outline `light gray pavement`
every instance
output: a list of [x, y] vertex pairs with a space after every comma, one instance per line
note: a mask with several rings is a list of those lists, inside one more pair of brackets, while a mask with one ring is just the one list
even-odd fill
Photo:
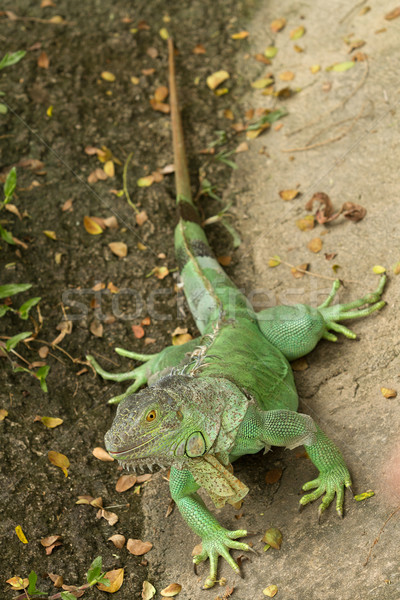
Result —
[[[294, 71], [296, 77], [289, 85], [303, 90], [283, 103], [289, 112], [280, 131], [271, 130], [250, 143], [250, 150], [237, 156], [239, 168], [234, 174], [226, 197], [237, 196], [237, 218], [244, 243], [238, 252], [239, 273], [251, 293], [256, 287], [267, 290], [265, 306], [277, 303], [319, 303], [330, 288], [330, 281], [307, 276], [295, 280], [287, 266], [268, 268], [268, 257], [276, 254], [291, 264], [310, 263], [311, 272], [333, 277], [332, 264], [341, 265], [337, 275], [349, 283], [339, 292], [340, 301], [349, 301], [375, 289], [378, 278], [371, 269], [375, 265], [385, 265], [390, 276], [385, 295], [387, 306], [379, 313], [351, 324], [359, 339], [352, 341], [341, 336], [336, 345], [325, 341], [308, 357], [309, 369], [295, 373], [303, 411], [311, 414], [341, 448], [354, 477], [354, 492], [375, 491], [375, 497], [359, 503], [346, 496], [346, 519], [340, 520], [331, 509], [318, 525], [316, 504], [297, 514], [300, 486], [316, 474], [312, 464], [292, 451], [275, 450], [267, 456], [246, 457], [235, 466], [235, 473], [251, 488], [238, 521], [232, 508], [216, 511], [221, 522], [232, 529], [241, 527], [261, 534], [271, 525], [281, 529], [284, 540], [280, 551], [263, 552], [259, 534], [250, 538], [259, 554], [243, 562], [244, 581], [233, 575], [229, 567], [220, 560], [220, 573], [235, 589], [233, 597], [242, 600], [264, 597], [262, 591], [268, 584], [277, 584], [279, 600], [375, 600], [400, 598], [400, 511], [387, 523], [367, 565], [363, 566], [371, 545], [388, 517], [400, 504], [400, 367], [398, 358], [400, 345], [399, 305], [400, 275], [395, 276], [391, 269], [400, 259], [400, 205], [399, 200], [400, 130], [399, 126], [400, 18], [388, 22], [383, 16], [397, 5], [387, 1], [362, 3], [350, 14], [350, 4], [341, 0], [304, 2], [270, 0], [262, 3], [248, 26], [251, 54], [262, 52], [267, 45], [276, 45], [279, 50], [270, 68], [246, 57], [247, 50], [239, 55], [237, 71], [250, 82], [270, 72]], [[145, 491], [146, 537], [156, 543], [148, 557], [153, 581], [178, 582], [183, 586], [180, 599], [215, 598], [224, 588], [200, 591], [209, 566], [199, 566], [200, 579], [191, 573], [191, 551], [198, 540], [187, 528], [177, 511], [165, 519], [169, 499], [168, 485], [159, 473]], [[303, 207], [314, 192], [326, 192], [337, 209], [346, 201], [359, 203], [367, 209], [367, 216], [357, 224], [341, 218], [326, 227], [318, 225], [313, 231], [301, 232], [294, 222], [307, 214]], [[346, 72], [326, 72], [325, 67], [350, 59], [344, 38], [367, 41], [361, 52], [368, 54], [368, 63], [362, 61]], [[350, 120], [336, 128], [334, 123], [359, 116], [352, 129], [338, 141], [309, 151], [285, 153], [283, 149], [303, 146], [322, 129], [327, 129], [317, 141], [329, 139], [351, 124]], [[244, 100], [246, 108], [273, 107], [274, 101], [253, 89]], [[284, 468], [281, 480], [272, 486], [265, 483], [265, 473], [276, 464]], [[285, 203], [277, 192], [298, 186], [302, 196]], [[268, 24], [280, 16], [287, 19], [285, 30], [272, 35]], [[323, 241], [323, 250], [316, 255], [307, 249], [307, 243], [318, 235]], [[307, 33], [296, 42], [290, 40], [289, 31], [303, 24]], [[364, 77], [364, 84], [340, 109], [325, 114], [355, 90]], [[379, 388], [397, 388], [398, 398], [385, 399]], [[322, 118], [296, 135], [286, 135], [318, 117]], [[247, 262], [255, 266], [250, 287]], [[312, 75], [311, 65], [321, 64], [321, 72]], [[334, 260], [326, 260], [324, 253], [336, 253]], [[293, 50], [294, 43], [305, 50], [301, 54]], [[371, 10], [360, 16], [361, 7], [370, 6]], [[278, 89], [288, 84], [278, 81]]]

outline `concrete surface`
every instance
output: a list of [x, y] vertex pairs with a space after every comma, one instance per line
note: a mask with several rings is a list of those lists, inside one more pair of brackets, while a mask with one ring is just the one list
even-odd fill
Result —
[[[290, 111], [281, 130], [268, 132], [250, 143], [250, 151], [238, 155], [239, 170], [234, 174], [226, 197], [236, 196], [238, 222], [244, 242], [239, 251], [239, 276], [253, 262], [252, 289], [266, 289], [265, 304], [302, 302], [317, 304], [330, 289], [330, 281], [307, 276], [296, 280], [285, 265], [270, 269], [267, 258], [276, 254], [291, 264], [310, 263], [311, 272], [333, 277], [332, 264], [341, 265], [337, 275], [347, 282], [338, 297], [346, 302], [374, 289], [378, 280], [371, 267], [383, 264], [391, 274], [385, 294], [387, 307], [378, 314], [351, 324], [359, 339], [352, 341], [341, 336], [336, 345], [325, 341], [308, 357], [309, 369], [295, 373], [303, 411], [311, 414], [342, 449], [354, 479], [354, 492], [375, 491], [375, 497], [357, 503], [346, 496], [346, 516], [342, 522], [330, 509], [318, 526], [316, 503], [297, 514], [300, 486], [314, 476], [313, 464], [289, 451], [275, 450], [267, 456], [258, 455], [240, 460], [235, 472], [251, 488], [239, 520], [234, 519], [238, 512], [229, 507], [218, 512], [220, 521], [230, 528], [244, 527], [261, 534], [272, 524], [283, 532], [282, 550], [264, 553], [260, 535], [250, 537], [259, 553], [243, 563], [244, 580], [238, 579], [220, 558], [220, 574], [235, 588], [234, 599], [264, 598], [262, 590], [269, 584], [277, 584], [279, 600], [362, 599], [396, 599], [400, 597], [399, 551], [400, 543], [400, 511], [387, 523], [367, 565], [363, 566], [370, 548], [388, 516], [400, 505], [399, 427], [400, 423], [399, 341], [400, 326], [398, 321], [400, 277], [393, 274], [393, 265], [400, 261], [399, 234], [400, 213], [398, 176], [400, 160], [399, 111], [400, 19], [388, 21], [383, 17], [397, 3], [370, 1], [370, 11], [360, 16], [361, 3], [351, 12], [349, 3], [341, 0], [308, 2], [264, 1], [249, 26], [250, 53], [262, 52], [271, 43], [280, 49], [270, 68], [241, 53], [236, 70], [250, 82], [270, 71], [277, 77], [279, 88], [288, 85], [278, 80], [278, 73], [291, 69], [296, 76], [290, 87], [303, 89], [291, 99], [277, 102]], [[144, 503], [147, 514], [147, 536], [158, 541], [148, 558], [154, 581], [158, 578], [182, 583], [181, 599], [215, 598], [224, 588], [200, 591], [209, 566], [199, 566], [200, 579], [191, 574], [191, 550], [198, 540], [187, 528], [177, 511], [165, 519], [169, 499], [168, 486], [159, 473], [156, 485], [146, 487]], [[328, 193], [337, 209], [347, 200], [366, 206], [367, 216], [357, 224], [341, 218], [330, 225], [302, 233], [295, 225], [295, 220], [305, 215], [305, 202], [317, 191]], [[327, 72], [324, 67], [350, 59], [344, 37], [352, 35], [367, 42], [360, 50], [368, 55], [368, 74], [365, 60], [346, 72]], [[284, 148], [302, 147], [321, 130], [326, 130], [317, 141], [332, 138], [352, 121], [334, 127], [336, 122], [358, 117], [352, 129], [340, 140], [309, 151], [285, 153]], [[244, 108], [273, 107], [275, 101], [252, 89], [244, 100]], [[276, 464], [284, 468], [281, 480], [273, 485], [265, 485], [265, 472]], [[299, 186], [302, 196], [285, 203], [277, 192]], [[277, 17], [286, 17], [287, 25], [279, 34], [270, 33], [269, 24]], [[308, 241], [322, 234], [323, 250], [316, 255], [306, 248]], [[304, 24], [307, 34], [296, 42], [290, 40], [289, 31]], [[352, 93], [365, 76], [364, 84], [340, 109], [325, 114]], [[381, 387], [398, 389], [398, 398], [385, 399], [380, 392]], [[321, 116], [320, 122], [288, 138], [287, 134]], [[310, 66], [320, 64], [321, 72], [312, 75]], [[325, 260], [324, 252], [338, 254], [333, 260]], [[294, 50], [294, 43], [305, 50], [300, 54]]]

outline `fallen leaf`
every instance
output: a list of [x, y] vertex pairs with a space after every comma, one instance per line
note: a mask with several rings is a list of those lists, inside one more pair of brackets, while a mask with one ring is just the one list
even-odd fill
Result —
[[383, 387], [382, 386], [381, 391], [382, 395], [387, 399], [394, 398], [397, 396], [397, 392], [396, 390]]
[[267, 46], [264, 52], [264, 56], [269, 59], [275, 57], [279, 49], [273, 46]]
[[218, 256], [217, 259], [220, 265], [225, 266], [225, 267], [230, 265], [232, 261], [232, 257], [230, 256], [225, 255], [221, 256]]
[[280, 80], [285, 81], [291, 81], [294, 79], [295, 75], [292, 71], [285, 71], [279, 74], [279, 76]]
[[281, 264], [281, 261], [279, 257], [275, 255], [274, 257], [269, 259], [268, 262], [268, 266], [272, 268], [273, 268]]
[[103, 222], [106, 227], [112, 229], [118, 229], [118, 223], [117, 218], [113, 215], [105, 219], [103, 219]]
[[115, 547], [116, 547], [119, 549], [123, 548], [123, 547], [125, 544], [126, 540], [125, 536], [124, 536], [120, 534], [114, 534], [108, 538], [108, 541], [112, 541]]
[[393, 271], [395, 275], [396, 275], [400, 274], [400, 262], [398, 262], [398, 264], [397, 262], [395, 266], [394, 264]]
[[114, 164], [112, 160], [109, 160], [105, 162], [103, 169], [108, 178], [114, 177], [115, 173], [115, 169]]
[[184, 334], [188, 332], [188, 329], [185, 327], [178, 327], [180, 326], [176, 327], [172, 334], [172, 337], [175, 337], [173, 336]]
[[28, 578], [22, 578], [18, 576], [15, 576], [5, 581], [15, 590], [21, 590], [25, 588], [28, 588], [29, 584], [29, 582]]
[[354, 496], [354, 500], [358, 501], [362, 501], [374, 496], [375, 494], [375, 492], [371, 490], [368, 490], [368, 491]]
[[249, 150], [249, 146], [248, 145], [246, 141], [242, 142], [236, 147], [235, 152], [238, 153], [245, 152]]
[[131, 327], [134, 335], [136, 339], [140, 339], [144, 337], [145, 333], [143, 327], [140, 325], [132, 325]]
[[271, 25], [270, 23], [270, 28], [273, 33], [276, 33], [280, 31], [285, 27], [286, 23], [286, 19], [284, 18], [280, 18], [272, 21]]
[[134, 539], [130, 538], [127, 542], [127, 548], [130, 553], [134, 555], [139, 556], [143, 555], [150, 551], [153, 546], [153, 544], [149, 542], [144, 542], [138, 539]]
[[206, 52], [206, 51], [205, 47], [201, 44], [197, 44], [193, 49], [192, 53], [193, 52], [195, 54], [205, 54]]
[[148, 217], [146, 211], [143, 210], [136, 214], [135, 218], [138, 226], [142, 226], [148, 219]]
[[146, 326], [150, 325], [151, 324], [151, 320], [150, 317], [146, 317], [141, 321], [141, 325]]
[[113, 282], [109, 282], [107, 285], [107, 289], [113, 294], [117, 294], [120, 291], [118, 287], [113, 284]]
[[134, 475], [122, 475], [118, 480], [116, 484], [116, 488], [115, 488], [117, 492], [121, 493], [128, 490], [129, 489], [134, 486], [137, 481], [137, 477]]
[[23, 544], [28, 544], [28, 541], [20, 525], [18, 525], [15, 527], [15, 531], [18, 538]]
[[154, 59], [157, 58], [158, 54], [158, 50], [154, 47], [150, 47], [146, 50], [146, 54], [152, 58]]
[[165, 28], [161, 28], [159, 31], [159, 33], [160, 37], [164, 40], [168, 40], [169, 36], [169, 33], [167, 29]]
[[92, 452], [93, 456], [98, 459], [105, 462], [110, 462], [114, 461], [114, 458], [110, 456], [106, 450], [100, 447], [95, 447]]
[[309, 264], [308, 263], [304, 263], [300, 265], [299, 265], [296, 267], [292, 267], [291, 270], [293, 277], [297, 278], [301, 278], [305, 275], [305, 271], [307, 271], [309, 266]]
[[310, 67], [311, 73], [315, 74], [321, 70], [321, 66], [317, 64], [315, 65], [313, 65]]
[[306, 231], [311, 230], [314, 228], [314, 216], [312, 215], [307, 215], [307, 216], [303, 218], [296, 221], [296, 224], [298, 228], [302, 231]]
[[40, 68], [48, 69], [49, 67], [50, 61], [48, 56], [46, 52], [44, 51], [42, 51], [38, 58], [37, 63]]
[[374, 269], [372, 269], [375, 274], [382, 274], [386, 272], [386, 268], [380, 265], [377, 265], [372, 268]]
[[60, 575], [53, 573], [48, 573], [48, 576], [51, 580], [56, 588], [58, 588], [62, 587], [63, 583], [63, 577]]
[[268, 544], [275, 549], [279, 550], [281, 546], [283, 537], [281, 532], [279, 529], [272, 527], [267, 530], [262, 539], [262, 541]]
[[66, 477], [68, 476], [68, 469], [70, 465], [70, 462], [68, 458], [64, 454], [54, 451], [49, 451], [48, 454], [48, 458], [51, 463], [61, 469]]
[[143, 483], [151, 479], [152, 478], [152, 474], [150, 473], [139, 475], [137, 477], [137, 482], [139, 483]]
[[62, 211], [64, 212], [68, 211], [72, 209], [72, 205], [73, 201], [72, 198], [70, 198], [66, 200], [62, 206]]
[[39, 420], [47, 427], [50, 428], [54, 428], [62, 424], [63, 420], [59, 418], [54, 417], [38, 416], [36, 417], [35, 417], [34, 421]]
[[104, 518], [109, 524], [111, 526], [115, 525], [118, 521], [119, 519], [117, 514], [109, 511], [103, 508], [100, 508], [96, 515], [96, 518]]
[[208, 86], [211, 90], [215, 90], [219, 85], [230, 77], [229, 73], [225, 70], [221, 70], [216, 72], [207, 77], [206, 82]]
[[154, 271], [154, 275], [159, 279], [161, 280], [165, 278], [169, 273], [169, 271], [167, 267], [166, 266], [162, 266], [160, 267], [155, 267]]
[[91, 217], [87, 216], [85, 216], [83, 221], [84, 227], [87, 232], [92, 235], [98, 235], [102, 233], [103, 231], [102, 227], [97, 223]]
[[385, 20], [392, 20], [399, 17], [400, 15], [400, 6], [398, 6], [385, 15]]
[[160, 86], [156, 88], [154, 95], [154, 99], [158, 102], [163, 102], [168, 96], [169, 91], [167, 87], [165, 86]]
[[318, 223], [322, 224], [328, 221], [332, 214], [334, 209], [330, 198], [326, 193], [322, 192], [316, 192], [306, 204], [305, 206], [305, 210], [312, 211], [314, 202], [318, 202], [319, 206], [315, 216]]
[[337, 253], [331, 252], [333, 253], [325, 253], [324, 255], [326, 260], [331, 260], [337, 256]]
[[172, 337], [172, 345], [175, 346], [182, 345], [189, 341], [193, 339], [193, 338], [190, 333], [186, 333], [178, 335]]
[[283, 190], [279, 191], [279, 194], [281, 198], [285, 201], [289, 201], [292, 200], [298, 196], [299, 192], [299, 190], [295, 189], [286, 189], [288, 190]]
[[169, 104], [165, 103], [159, 102], [153, 98], [151, 100], [150, 98], [150, 103], [153, 109], [153, 110], [164, 113], [165, 114], [169, 114], [170, 110], [170, 108]]
[[268, 586], [263, 590], [263, 594], [268, 597], [273, 597], [277, 594], [278, 590], [278, 588], [276, 585], [272, 584]]
[[296, 40], [301, 38], [305, 33], [305, 29], [304, 26], [299, 26], [290, 31], [290, 37], [292, 40]]
[[13, 204], [9, 203], [4, 206], [5, 209], [15, 215], [21, 220], [22, 220], [22, 216], [17, 206]]
[[142, 74], [146, 76], [149, 76], [155, 73], [155, 69], [153, 68], [146, 68], [141, 70]]
[[242, 31], [235, 33], [231, 35], [231, 39], [236, 40], [240, 40], [245, 39], [249, 36], [249, 32], [245, 30], [242, 30]]
[[344, 72], [350, 69], [355, 65], [355, 61], [345, 61], [341, 63], [337, 63], [326, 68], [327, 71]]
[[99, 338], [103, 337], [103, 333], [104, 329], [102, 323], [101, 323], [97, 320], [93, 320], [90, 325], [90, 331], [95, 337], [99, 337]]
[[110, 249], [113, 253], [114, 254], [120, 258], [123, 258], [127, 256], [128, 249], [127, 245], [123, 242], [112, 242], [108, 244], [108, 245]]
[[1, 410], [0, 408], [0, 421], [3, 421], [8, 415], [9, 414], [7, 410], [2, 408]]
[[53, 535], [42, 538], [41, 538], [40, 542], [42, 546], [46, 548], [52, 546], [56, 541], [60, 541], [62, 539], [60, 535]]
[[181, 585], [177, 583], [172, 583], [165, 588], [160, 592], [162, 596], [167, 597], [173, 597], [177, 595], [182, 589]]
[[343, 216], [352, 221], [357, 222], [364, 218], [367, 212], [365, 208], [361, 205], [350, 202], [345, 202], [342, 206], [340, 213], [343, 213]]
[[308, 364], [306, 358], [302, 357], [291, 362], [291, 367], [293, 371], [303, 371], [308, 369]]
[[140, 79], [139, 78], [135, 76], [131, 76], [130, 79], [131, 83], [134, 85], [138, 85], [140, 81]]
[[108, 71], [103, 71], [101, 74], [102, 79], [108, 82], [114, 82], [116, 78], [114, 74]]
[[256, 80], [250, 84], [255, 89], [262, 89], [273, 84], [275, 80], [271, 77], [267, 78], [263, 78]]
[[143, 580], [142, 591], [142, 600], [151, 600], [155, 594], [156, 590], [152, 584], [145, 580], [144, 582]]
[[254, 57], [257, 61], [267, 65], [271, 64], [271, 62], [267, 57], [260, 53], [257, 53]]
[[121, 587], [123, 583], [124, 577], [124, 568], [121, 568], [110, 571], [105, 572], [105, 576], [109, 581], [108, 587], [101, 583], [97, 584], [97, 588], [102, 591], [109, 593], [114, 593], [118, 591]]
[[99, 282], [92, 287], [92, 291], [96, 291], [94, 292], [100, 291], [105, 289], [106, 287], [105, 283], [101, 282]]
[[281, 479], [282, 473], [282, 469], [280, 468], [274, 468], [266, 472], [265, 479], [265, 480], [267, 484], [273, 484], [277, 482]]
[[154, 181], [154, 179], [152, 175], [149, 175], [138, 179], [137, 181], [137, 185], [140, 187], [148, 187], [152, 185]]
[[56, 233], [53, 231], [48, 230], [44, 230], [43, 232], [46, 237], [55, 241], [57, 238]]
[[323, 243], [321, 239], [322, 238], [316, 237], [309, 241], [307, 245], [308, 249], [312, 251], [313, 253], [317, 253], [321, 251]]

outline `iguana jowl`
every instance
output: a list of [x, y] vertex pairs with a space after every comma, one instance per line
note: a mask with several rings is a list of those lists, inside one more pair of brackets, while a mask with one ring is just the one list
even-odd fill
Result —
[[[184, 149], [182, 128], [177, 102], [172, 39], [169, 42], [170, 91], [177, 200], [179, 220], [175, 230], [175, 249], [187, 300], [201, 336], [183, 345], [167, 348], [157, 354], [145, 355], [118, 349], [119, 354], [145, 362], [142, 366], [122, 375], [105, 372], [92, 357], [88, 357], [98, 373], [107, 379], [118, 381], [135, 380], [123, 395], [111, 400], [120, 403], [113, 423], [105, 438], [107, 451], [124, 465], [133, 467], [155, 464], [171, 467], [170, 480], [171, 494], [187, 524], [202, 539], [202, 552], [193, 558], [195, 565], [210, 558], [210, 573], [203, 587], [212, 587], [216, 581], [218, 557], [222, 555], [236, 572], [240, 569], [229, 553], [229, 549], [250, 550], [249, 545], [235, 540], [247, 534], [246, 530], [229, 531], [221, 526], [196, 493], [203, 486], [218, 507], [241, 500], [249, 490], [232, 474], [231, 463], [241, 456], [274, 446], [296, 447], [303, 444], [319, 473], [318, 477], [302, 486], [305, 491], [314, 490], [300, 498], [301, 506], [322, 497], [319, 514], [327, 508], [336, 496], [336, 510], [342, 517], [345, 486], [350, 488], [351, 478], [340, 451], [309, 416], [297, 413], [298, 399], [289, 362], [310, 352], [321, 338], [336, 342], [335, 331], [353, 339], [357, 336], [338, 321], [366, 316], [385, 305], [380, 299], [386, 281], [383, 275], [376, 291], [350, 303], [331, 305], [340, 283], [335, 282], [328, 298], [317, 309], [306, 305], [279, 306], [256, 313], [245, 297], [233, 284], [215, 258], [209, 246], [192, 199]], [[134, 394], [146, 382], [148, 388]]]

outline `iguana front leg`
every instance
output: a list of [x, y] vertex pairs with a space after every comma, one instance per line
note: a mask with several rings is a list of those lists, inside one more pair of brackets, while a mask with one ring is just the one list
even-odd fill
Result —
[[246, 453], [247, 446], [253, 445], [257, 440], [268, 446], [285, 446], [291, 449], [300, 445], [304, 445], [310, 458], [319, 471], [319, 477], [305, 484], [302, 489], [307, 491], [316, 487], [314, 491], [302, 497], [299, 504], [303, 506], [323, 496], [319, 509], [319, 518], [322, 513], [331, 503], [336, 495], [336, 509], [339, 516], [343, 517], [344, 487], [351, 488], [351, 477], [340, 451], [330, 439], [323, 432], [310, 416], [292, 411], [284, 410], [261, 411], [256, 408], [250, 408], [238, 432], [235, 444], [235, 452], [240, 453]]
[[130, 371], [123, 373], [114, 373], [104, 370], [94, 358], [93, 356], [87, 354], [86, 358], [90, 363], [98, 374], [104, 379], [118, 382], [122, 382], [130, 380], [135, 380], [123, 394], [112, 398], [107, 402], [110, 404], [117, 404], [129, 395], [134, 393], [143, 385], [148, 384], [150, 379], [155, 381], [158, 374], [162, 374], [165, 370], [177, 367], [184, 359], [187, 354], [193, 352], [200, 342], [201, 338], [197, 338], [178, 346], [171, 346], [166, 348], [159, 353], [147, 355], [125, 350], [121, 348], [115, 348], [115, 351], [120, 355], [136, 360], [142, 361], [144, 364]]
[[170, 487], [171, 495], [176, 503], [181, 514], [192, 531], [201, 537], [202, 543], [202, 552], [192, 558], [195, 565], [209, 558], [210, 562], [210, 572], [202, 588], [208, 589], [214, 586], [217, 579], [218, 556], [223, 556], [235, 572], [239, 573], [239, 567], [229, 553], [229, 549], [237, 549], [247, 551], [252, 549], [245, 543], [234, 541], [238, 538], [247, 535], [247, 530], [230, 531], [222, 527], [217, 520], [207, 508], [197, 492], [200, 486], [195, 481], [189, 470], [178, 470], [172, 466], [170, 476]]

